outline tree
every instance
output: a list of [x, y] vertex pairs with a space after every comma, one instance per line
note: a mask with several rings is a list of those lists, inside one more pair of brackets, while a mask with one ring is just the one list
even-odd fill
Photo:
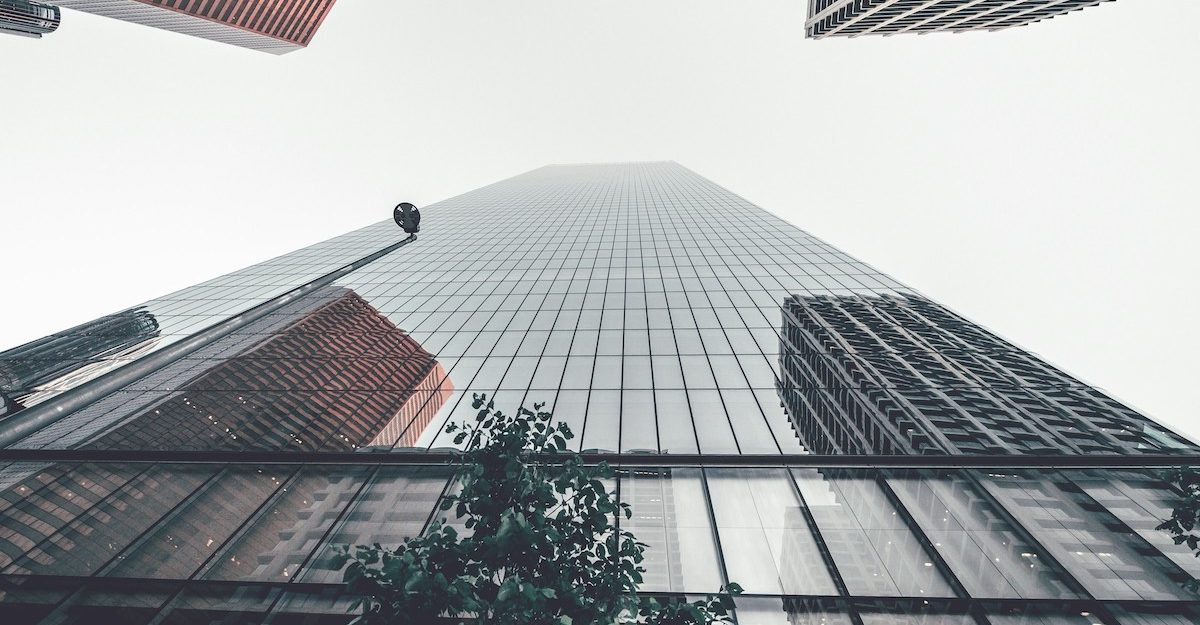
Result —
[[650, 625], [683, 625], [731, 622], [732, 596], [742, 591], [733, 583], [701, 601], [689, 603], [678, 600], [661, 601], [635, 595], [642, 580], [645, 544], [617, 523], [618, 515], [631, 518], [631, 507], [616, 500], [604, 483], [615, 475], [609, 465], [587, 466], [578, 454], [567, 450], [567, 441], [574, 437], [566, 423], [552, 423], [552, 415], [536, 403], [533, 411], [521, 407], [516, 415], [503, 415], [485, 395], [475, 394], [472, 406], [479, 411], [473, 423], [449, 424], [446, 429], [465, 450], [455, 458], [455, 493], [442, 499], [440, 511], [453, 513], [466, 529], [462, 534], [443, 520], [435, 521], [422, 536], [411, 538], [393, 550], [376, 545], [342, 548], [337, 566], [349, 564], [343, 576], [362, 613], [353, 623], [364, 625], [426, 625], [440, 619], [502, 625], [602, 625], [633, 620]]
[[[1180, 492], [1171, 516], [1160, 524], [1155, 529], [1169, 531], [1175, 544], [1185, 544], [1200, 558], [1200, 536], [1195, 533], [1200, 522], [1200, 473], [1195, 468], [1182, 466], [1162, 472], [1160, 477], [1177, 488]], [[1194, 579], [1190, 585], [1194, 591], [1198, 585]]]

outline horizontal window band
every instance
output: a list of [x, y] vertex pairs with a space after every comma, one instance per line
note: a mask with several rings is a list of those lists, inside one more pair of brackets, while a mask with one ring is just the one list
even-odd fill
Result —
[[[880, 455], [732, 454], [582, 453], [582, 457], [587, 464], [607, 463], [614, 466], [639, 467], [733, 466], [760, 467], [963, 468], [1102, 468], [1123, 469], [1200, 466], [1200, 455], [1191, 454], [1101, 455]], [[163, 463], [360, 465], [443, 465], [453, 461], [458, 454], [452, 451], [407, 449], [395, 451], [333, 452], [311, 451], [254, 451], [51, 449], [10, 449], [0, 449], [0, 461], [23, 462]], [[552, 460], [557, 456], [549, 455], [545, 459]]]
[[[846, 596], [830, 595], [794, 595], [743, 593], [738, 598], [751, 599], [775, 599], [820, 605], [826, 609], [887, 610], [910, 610], [916, 612], [952, 612], [967, 611], [974, 607], [991, 608], [1030, 607], [1065, 612], [1083, 610], [1095, 606], [1119, 606], [1130, 609], [1163, 610], [1200, 607], [1200, 600], [1139, 600], [1028, 598], [948, 598], [869, 595]], [[147, 590], [210, 590], [248, 588], [276, 589], [299, 594], [345, 590], [345, 584], [337, 583], [175, 579], [153, 578], [6, 574], [0, 576], [0, 589], [9, 584], [20, 584], [24, 590], [86, 586], [91, 590], [119, 591], [127, 588], [135, 592]], [[642, 592], [638, 595], [694, 599], [703, 593]]]

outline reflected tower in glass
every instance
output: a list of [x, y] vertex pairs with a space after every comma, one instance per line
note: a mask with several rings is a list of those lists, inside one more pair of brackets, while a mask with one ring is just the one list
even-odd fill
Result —
[[409, 241], [390, 219], [171, 294], [0, 354], [7, 411], [0, 426], [0, 623], [345, 623], [349, 604], [333, 554], [341, 544], [395, 544], [426, 529], [447, 489], [454, 443], [443, 427], [474, 415], [471, 399], [486, 392], [505, 411], [542, 402], [577, 435], [570, 443], [589, 460], [620, 463], [612, 488], [634, 511], [623, 523], [647, 544], [645, 593], [709, 593], [731, 580], [744, 586], [739, 624], [1170, 625], [1197, 622], [1199, 560], [1154, 527], [1169, 514], [1177, 493], [1158, 476], [1161, 467], [1197, 463], [1196, 444], [886, 275], [673, 162], [545, 167], [427, 207], [420, 239]]

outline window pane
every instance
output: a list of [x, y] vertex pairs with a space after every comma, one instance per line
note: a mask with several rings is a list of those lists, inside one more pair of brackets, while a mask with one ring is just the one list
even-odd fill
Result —
[[643, 565], [647, 570], [641, 590], [648, 592], [713, 592], [722, 585], [713, 531], [709, 518], [699, 469], [637, 469], [621, 473], [621, 499], [632, 507], [632, 519], [621, 519], [622, 526], [634, 533], [638, 540], [648, 545]]
[[926, 553], [874, 480], [851, 471], [804, 469], [794, 469], [794, 473], [804, 498], [815, 519], [833, 558], [851, 594], [901, 596], [954, 596], [948, 584], [938, 571], [930, 555]]
[[801, 503], [784, 469], [714, 469], [707, 472], [709, 487], [728, 574], [731, 582], [739, 583], [748, 593], [773, 594], [804, 594], [827, 595], [836, 594], [836, 590], [805, 520]]

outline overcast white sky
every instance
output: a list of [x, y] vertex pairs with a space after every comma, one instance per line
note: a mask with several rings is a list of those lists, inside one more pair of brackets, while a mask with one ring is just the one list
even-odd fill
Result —
[[277, 57], [66, 10], [59, 31], [39, 41], [0, 36], [0, 260], [7, 286], [0, 296], [0, 350], [381, 219], [401, 198], [424, 205], [548, 163], [674, 159], [924, 292], [1191, 436], [1200, 437], [1195, 387], [1200, 339], [1198, 270], [1200, 109], [1200, 3], [1193, 0], [1122, 0], [1007, 32], [804, 41], [804, 0], [573, 0], [340, 0], [308, 50]]

